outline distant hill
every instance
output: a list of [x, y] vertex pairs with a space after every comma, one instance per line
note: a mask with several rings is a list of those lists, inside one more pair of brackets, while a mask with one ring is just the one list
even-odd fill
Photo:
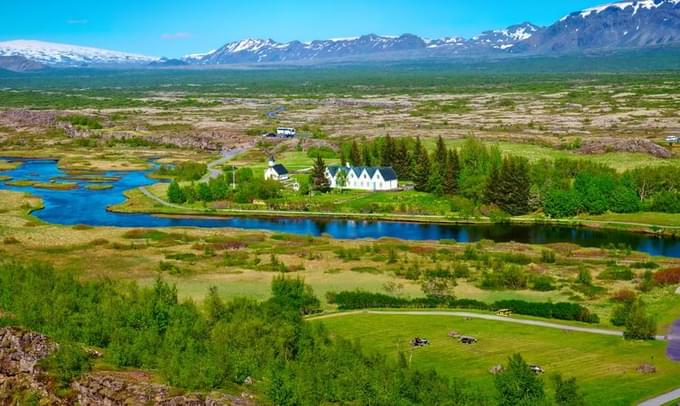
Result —
[[545, 28], [526, 22], [501, 29], [485, 31], [471, 38], [451, 37], [429, 39], [410, 34], [387, 36], [371, 34], [350, 38], [341, 38], [306, 42], [294, 41], [283, 43], [270, 39], [245, 39], [228, 43], [217, 49], [204, 53], [195, 53], [179, 59], [170, 59], [85, 47], [26, 40], [0, 42], [0, 56], [21, 57], [34, 62], [52, 67], [111, 67], [130, 66], [152, 68], [176, 68], [188, 65], [196, 67], [235, 65], [311, 65], [341, 63], [357, 63], [472, 59], [480, 61], [525, 57], [552, 56], [572, 54], [592, 57], [618, 51], [666, 48], [676, 53], [680, 44], [680, 0], [636, 0], [607, 4], [574, 12]]

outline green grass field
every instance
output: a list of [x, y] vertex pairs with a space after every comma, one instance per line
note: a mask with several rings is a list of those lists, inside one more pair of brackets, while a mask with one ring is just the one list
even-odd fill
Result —
[[[480, 390], [493, 393], [493, 376], [487, 371], [494, 365], [506, 363], [508, 357], [514, 353], [521, 353], [528, 362], [542, 366], [546, 372], [544, 379], [548, 392], [553, 391], [548, 375], [555, 373], [576, 377], [588, 404], [631, 405], [680, 386], [680, 364], [666, 360], [664, 342], [629, 342], [621, 338], [582, 333], [567, 332], [551, 329], [480, 320], [469, 320], [447, 316], [357, 315], [327, 318], [322, 321], [331, 332], [349, 339], [359, 339], [366, 349], [396, 357], [399, 351], [412, 355], [412, 365], [419, 368], [433, 368], [443, 374], [454, 377], [464, 378], [479, 386]], [[468, 346], [463, 345], [446, 336], [451, 330], [478, 338], [479, 344]], [[412, 350], [408, 342], [416, 336], [429, 338], [432, 344], [428, 347]], [[657, 374], [644, 375], [636, 371], [637, 367], [646, 362], [657, 367]]]

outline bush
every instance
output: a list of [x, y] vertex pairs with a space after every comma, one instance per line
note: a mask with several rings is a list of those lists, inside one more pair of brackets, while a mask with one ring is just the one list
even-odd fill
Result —
[[338, 158], [337, 152], [333, 149], [329, 147], [325, 146], [318, 147], [312, 147], [308, 149], [307, 154], [308, 158], [316, 158], [319, 156], [324, 159], [334, 159]]
[[634, 272], [630, 268], [619, 266], [614, 265], [607, 268], [598, 275], [598, 278], [604, 280], [611, 280], [628, 281], [632, 280], [635, 276]]
[[596, 314], [592, 314], [586, 307], [573, 303], [528, 302], [520, 300], [506, 300], [494, 302], [493, 309], [509, 309], [515, 313], [525, 315], [547, 318], [553, 318], [563, 320], [571, 320], [592, 323], [598, 323], [599, 319]]
[[614, 307], [611, 317], [610, 322], [615, 326], [620, 327], [625, 325], [629, 312], [630, 304], [623, 304]]
[[532, 289], [538, 291], [551, 291], [556, 289], [554, 285], [554, 280], [552, 277], [545, 275], [541, 275], [533, 278], [532, 283]]
[[352, 310], [372, 308], [462, 308], [484, 310], [492, 310], [509, 309], [517, 314], [556, 319], [580, 321], [591, 323], [600, 323], [597, 315], [592, 313], [585, 307], [578, 304], [570, 303], [529, 302], [520, 300], [510, 300], [498, 301], [491, 305], [479, 301], [468, 299], [456, 299], [451, 296], [418, 298], [412, 299], [392, 296], [380, 293], [374, 293], [357, 290], [358, 291], [328, 292], [327, 297], [328, 303], [336, 304], [340, 310]]
[[611, 300], [616, 302], [627, 303], [633, 302], [636, 298], [636, 296], [635, 292], [629, 289], [624, 288], [617, 291], [612, 295]]
[[202, 178], [207, 172], [207, 165], [202, 163], [187, 161], [186, 162], [182, 162], [176, 165], [163, 165], [156, 171], [156, 175], [164, 177], [171, 177], [177, 180], [186, 181], [196, 181]]
[[650, 206], [649, 205], [649, 210], [657, 212], [676, 213], [680, 213], [680, 192], [674, 192], [664, 191], [656, 194], [652, 197], [652, 202]]
[[103, 128], [101, 124], [98, 119], [91, 117], [80, 115], [71, 115], [60, 118], [63, 121], [65, 121], [73, 125], [83, 127], [90, 129], [101, 129]]
[[643, 301], [639, 299], [630, 305], [625, 322], [624, 336], [626, 339], [643, 340], [653, 340], [656, 334], [657, 328], [656, 320], [646, 312], [646, 307]]
[[551, 189], [546, 195], [544, 202], [544, 213], [550, 217], [555, 218], [559, 218], [572, 217], [579, 213], [581, 209], [581, 199], [577, 192], [570, 190], [567, 191], [558, 189]]
[[545, 249], [541, 251], [541, 262], [547, 264], [551, 264], [556, 262], [556, 255], [554, 251], [549, 249]]
[[42, 366], [51, 374], [56, 378], [60, 387], [65, 388], [69, 386], [70, 382], [78, 378], [85, 373], [89, 372], [92, 367], [91, 361], [87, 353], [79, 346], [75, 344], [66, 342], [61, 344], [56, 352], [49, 357], [42, 361]]
[[670, 268], [672, 269], [667, 269], [655, 272], [653, 278], [654, 282], [661, 285], [672, 285], [680, 283], [680, 268]]

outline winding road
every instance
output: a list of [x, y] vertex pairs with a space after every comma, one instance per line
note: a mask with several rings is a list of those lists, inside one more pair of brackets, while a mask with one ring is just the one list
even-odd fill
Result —
[[229, 161], [235, 157], [248, 149], [244, 147], [233, 148], [233, 149], [221, 152], [222, 156], [218, 159], [207, 164], [207, 172], [198, 182], [207, 182], [211, 179], [218, 177], [221, 173], [220, 169], [215, 168]]

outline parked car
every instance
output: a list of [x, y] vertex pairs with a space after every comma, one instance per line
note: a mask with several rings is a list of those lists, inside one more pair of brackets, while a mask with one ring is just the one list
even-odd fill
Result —
[[537, 365], [529, 365], [529, 367], [534, 374], [539, 375], [544, 373], [545, 372], [543, 368]]
[[425, 338], [416, 337], [411, 340], [411, 345], [414, 347], [423, 347], [429, 345], [429, 340]]

